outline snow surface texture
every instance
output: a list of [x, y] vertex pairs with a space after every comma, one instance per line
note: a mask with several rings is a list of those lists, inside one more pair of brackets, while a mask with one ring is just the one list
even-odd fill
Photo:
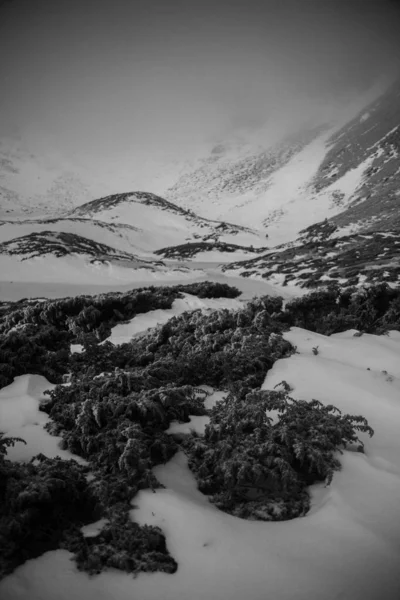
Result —
[[[244, 229], [238, 226], [233, 226], [231, 230], [221, 231], [216, 229], [220, 223], [201, 218], [194, 214], [187, 213], [177, 206], [174, 211], [174, 204], [162, 204], [165, 200], [149, 193], [139, 192], [133, 192], [103, 199], [104, 203], [100, 205], [101, 199], [77, 208], [70, 214], [73, 218], [77, 216], [96, 220], [110, 224], [123, 224], [132, 226], [138, 230], [135, 235], [137, 245], [147, 250], [152, 250], [184, 243], [188, 241], [194, 241], [194, 234], [201, 237], [217, 232], [220, 241], [240, 245], [261, 247], [265, 245], [265, 234], [259, 231]], [[112, 199], [120, 197], [117, 202]], [[156, 202], [161, 200], [161, 205]]]
[[57, 152], [54, 147], [50, 151], [46, 141], [45, 146], [34, 144], [27, 139], [23, 141], [12, 137], [0, 137], [0, 216], [4, 218], [46, 214], [50, 211], [58, 213], [91, 199], [108, 188], [107, 182], [84, 170], [66, 156]]
[[[173, 230], [168, 233], [163, 229], [160, 233], [155, 226], [153, 231], [139, 228], [119, 222], [115, 223], [110, 223], [88, 218], [65, 219], [50, 220], [0, 221], [0, 243], [9, 241], [35, 233], [39, 234], [45, 230], [51, 232], [61, 232], [75, 234], [101, 244], [105, 244], [119, 251], [138, 255], [142, 258], [159, 260], [163, 258], [152, 253], [164, 245], [168, 246], [179, 243], [196, 242], [195, 234], [199, 236], [217, 232], [216, 228], [211, 226], [201, 229], [189, 221], [185, 224], [187, 228], [179, 232]], [[235, 235], [227, 233], [217, 233], [218, 238], [221, 242], [247, 246], [262, 247], [268, 245], [264, 235], [243, 231]], [[249, 258], [249, 252], [238, 250], [234, 252], [212, 251], [212, 250], [197, 253], [193, 260], [220, 263]]]
[[66, 219], [46, 220], [0, 221], [0, 243], [31, 234], [32, 233], [39, 233], [45, 230], [50, 231], [70, 233], [84, 237], [99, 243], [108, 245], [120, 251], [136, 254], [140, 253], [142, 257], [147, 255], [152, 257], [152, 254], [146, 251], [140, 244], [142, 232], [133, 228], [132, 226], [121, 224], [103, 223], [96, 220], [80, 219]]
[[[255, 200], [249, 192], [249, 199], [244, 195], [243, 205], [229, 210], [230, 219], [251, 226], [259, 226], [262, 222], [267, 228], [269, 237], [268, 242], [271, 246], [275, 246], [292, 241], [296, 238], [300, 231], [313, 224], [339, 214], [348, 203], [358, 188], [362, 185], [364, 174], [375, 158], [375, 155], [370, 156], [356, 168], [345, 173], [342, 177], [320, 192], [315, 192], [312, 185], [313, 179], [327, 151], [326, 143], [332, 134], [331, 129], [309, 144], [286, 164], [273, 174], [267, 191]], [[334, 201], [336, 197], [340, 197], [340, 203]], [[217, 218], [224, 218], [224, 213]]]
[[60, 437], [49, 434], [43, 427], [50, 420], [47, 414], [39, 410], [40, 400], [45, 400], [44, 391], [52, 389], [56, 386], [51, 384], [41, 375], [24, 375], [15, 378], [12, 384], [0, 390], [0, 431], [7, 432], [8, 436], [19, 437], [25, 440], [27, 444], [17, 443], [8, 449], [7, 456], [10, 460], [27, 462], [34, 456], [40, 453], [52, 458], [58, 456], [66, 460], [73, 458], [82, 464], [87, 464], [85, 460], [59, 448]]
[[[202, 276], [200, 264], [205, 259], [217, 269], [219, 263], [248, 258], [250, 254], [240, 250], [230, 253], [206, 252], [196, 259], [194, 267], [189, 259], [184, 264], [179, 261], [164, 261], [165, 266], [161, 265], [160, 257], [153, 254], [155, 250], [168, 246], [206, 240], [223, 242], [251, 248], [265, 247], [265, 234], [237, 226], [220, 228], [219, 223], [201, 219], [176, 207], [151, 194], [137, 193], [110, 197], [111, 201], [79, 208], [78, 216], [66, 219], [15, 221], [0, 221], [0, 243], [7, 244], [0, 249], [0, 281], [3, 289], [7, 282], [38, 282], [50, 284], [73, 282], [88, 285], [149, 284], [187, 279], [197, 279]], [[44, 246], [40, 238], [31, 238], [32, 234], [41, 235], [45, 231], [47, 243], [54, 235], [66, 256], [55, 256], [53, 245]], [[70, 235], [65, 234], [80, 235], [83, 242], [88, 241], [88, 249], [77, 250]], [[110, 246], [107, 256], [94, 246], [90, 241]], [[145, 204], [146, 201], [159, 201], [159, 205]], [[127, 253], [134, 256], [117, 256], [118, 252]], [[159, 264], [148, 264], [150, 259]], [[93, 253], [88, 253], [92, 246]]]
[[[276, 362], [266, 378], [262, 389], [271, 389], [284, 378], [293, 388], [292, 397], [331, 403], [347, 413], [364, 415], [375, 431], [374, 437], [364, 436], [365, 454], [346, 451], [339, 456], [343, 469], [335, 474], [329, 488], [320, 483], [311, 487], [312, 507], [305, 517], [283, 522], [250, 522], [220, 512], [197, 489], [194, 477], [188, 469], [185, 456], [179, 452], [166, 465], [155, 468], [155, 475], [166, 487], [155, 492], [144, 490], [135, 497], [131, 515], [138, 523], [159, 525], [166, 535], [168, 548], [179, 563], [176, 574], [140, 574], [137, 578], [112, 570], [91, 578], [77, 570], [69, 552], [59, 550], [27, 562], [0, 583], [1, 600], [71, 600], [132, 600], [266, 600], [336, 600], [340, 598], [355, 600], [397, 600], [400, 595], [400, 469], [400, 333], [395, 331], [386, 336], [365, 335], [356, 338], [351, 331], [328, 337], [293, 327], [284, 337], [296, 345], [299, 353]], [[43, 377], [22, 376], [2, 391], [0, 403], [9, 433], [27, 437], [23, 428], [36, 419], [34, 405], [46, 384]], [[9, 457], [26, 460], [45, 446], [29, 439], [26, 454]], [[85, 535], [95, 535], [102, 525], [100, 521], [85, 530]], [[210, 404], [224, 394], [219, 392], [206, 400]], [[202, 428], [205, 424], [192, 422], [192, 426]], [[317, 346], [320, 352], [315, 356], [311, 349]]]
[[[291, 158], [286, 165], [277, 170], [272, 176], [267, 191], [257, 198], [250, 192], [242, 197], [242, 205], [229, 210], [232, 219], [249, 226], [262, 223], [267, 226], [269, 237], [268, 242], [272, 246], [287, 242], [295, 238], [299, 231], [308, 225], [319, 220], [321, 214], [326, 215], [326, 206], [319, 201], [311, 202], [308, 187], [326, 153], [326, 142], [333, 131], [329, 131], [320, 136]], [[223, 212], [217, 218], [223, 218]]]
[[[237, 276], [237, 271], [231, 274], [222, 274], [213, 263], [196, 263], [196, 270], [191, 271], [185, 267], [185, 263], [179, 263], [171, 261], [165, 261], [168, 268], [163, 278], [164, 271], [149, 272], [137, 270], [133, 272], [136, 278], [130, 272], [130, 279], [119, 279], [106, 277], [107, 272], [105, 267], [98, 270], [98, 277], [92, 279], [83, 272], [78, 270], [75, 278], [75, 271], [71, 268], [66, 268], [59, 277], [61, 282], [54, 281], [49, 278], [45, 279], [33, 278], [40, 273], [44, 273], [44, 269], [26, 271], [27, 279], [17, 278], [11, 281], [2, 281], [0, 275], [0, 301], [15, 301], [26, 297], [37, 298], [59, 298], [84, 294], [93, 295], [110, 292], [125, 292], [129, 290], [151, 285], [158, 286], [169, 286], [204, 281], [212, 281], [226, 284], [236, 287], [242, 291], [241, 300], [248, 300], [255, 296], [269, 295], [287, 298], [300, 294], [305, 294], [304, 290], [272, 285], [266, 281], [260, 276], [258, 280], [248, 279]], [[123, 267], [116, 267], [112, 273], [126, 272]], [[77, 257], [72, 265], [84, 266], [84, 259], [79, 263]], [[67, 263], [67, 258], [63, 264], [58, 263], [59, 274]], [[95, 269], [91, 264], [88, 274]]]
[[159, 282], [181, 279], [192, 280], [202, 275], [201, 271], [195, 269], [191, 270], [178, 266], [174, 269], [160, 266], [143, 267], [144, 262], [134, 260], [121, 262], [90, 260], [86, 255], [71, 255], [59, 258], [50, 255], [40, 256], [23, 260], [17, 256], [10, 256], [0, 255], [0, 280], [6, 288], [8, 282], [21, 282], [29, 286], [29, 282], [56, 283], [67, 283], [87, 285], [108, 285], [129, 284], [139, 282], [143, 285], [150, 285]]
[[119, 324], [112, 328], [112, 335], [106, 339], [116, 345], [129, 342], [133, 337], [149, 329], [165, 323], [173, 317], [188, 311], [193, 311], [199, 309], [203, 311], [207, 311], [224, 308], [233, 309], [240, 309], [244, 305], [238, 299], [220, 298], [212, 299], [206, 298], [202, 299], [198, 297], [189, 294], [183, 293], [184, 298], [179, 298], [173, 301], [171, 309], [158, 309], [150, 311], [144, 314], [140, 314], [136, 316], [126, 324]]
[[[261, 188], [257, 188], [257, 182], [246, 190], [238, 189], [237, 193], [223, 195], [218, 203], [213, 196], [203, 198], [201, 204], [194, 204], [190, 206], [206, 217], [240, 223], [249, 227], [267, 227], [269, 246], [274, 246], [294, 240], [301, 230], [318, 221], [335, 216], [342, 211], [363, 181], [363, 175], [375, 158], [375, 154], [370, 156], [356, 168], [346, 173], [325, 189], [318, 192], [313, 187], [314, 179], [328, 151], [328, 141], [338, 128], [334, 127], [324, 131], [302, 147], [295, 150], [287, 162], [277, 161], [274, 167]], [[186, 195], [171, 197], [179, 204], [186, 205]], [[197, 181], [197, 188], [202, 190], [202, 184]]]

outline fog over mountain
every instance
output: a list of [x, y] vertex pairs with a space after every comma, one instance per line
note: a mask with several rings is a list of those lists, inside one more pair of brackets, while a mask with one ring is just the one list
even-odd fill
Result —
[[339, 600], [398, 600], [400, 596], [400, 85], [399, 1], [387, 0], [32, 0], [0, 0], [0, 600]]
[[0, 100], [0, 137], [16, 139], [35, 153], [60, 154], [70, 170], [104, 185], [105, 193], [141, 188], [161, 193], [169, 167], [160, 168], [160, 164], [177, 163], [198, 156], [211, 144], [236, 133], [263, 130], [266, 145], [306, 125], [333, 119], [376, 95], [399, 70], [400, 44], [398, 40], [399, 3], [389, 1], [279, 0], [222, 1], [144, 0], [129, 1], [83, 0], [12, 0], [1, 5], [0, 38], [2, 92]]

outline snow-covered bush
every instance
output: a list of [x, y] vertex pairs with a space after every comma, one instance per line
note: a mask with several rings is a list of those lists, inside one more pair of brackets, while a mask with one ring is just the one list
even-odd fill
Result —
[[[95, 345], [109, 336], [112, 327], [118, 323], [131, 319], [138, 314], [157, 309], [170, 309], [173, 301], [181, 296], [181, 291], [202, 297], [222, 297], [235, 298], [241, 293], [238, 289], [224, 284], [209, 282], [201, 282], [171, 287], [156, 287], [142, 288], [123, 293], [114, 293], [50, 300], [44, 302], [24, 299], [15, 303], [6, 302], [0, 303], [0, 388], [11, 383], [14, 377], [26, 373], [42, 374], [54, 383], [59, 383], [68, 369], [71, 342], [81, 343], [85, 346], [89, 346], [92, 353], [91, 361], [96, 363], [96, 354]], [[89, 363], [89, 355], [85, 360]]]
[[51, 459], [39, 454], [28, 463], [13, 463], [5, 458], [4, 449], [21, 439], [3, 437], [0, 433], [0, 579], [25, 561], [39, 556], [45, 552], [61, 547], [66, 531], [79, 533], [79, 527], [96, 520], [95, 501], [88, 487], [85, 475], [86, 469], [72, 460], [66, 461], [59, 458]]
[[400, 290], [392, 288], [385, 283], [365, 288], [366, 289], [350, 288], [343, 290], [338, 286], [334, 286], [326, 290], [320, 290], [288, 302], [280, 318], [282, 322], [300, 327], [326, 335], [351, 329], [355, 329], [369, 333], [382, 333], [390, 329], [400, 330]]
[[[152, 468], [169, 460], [179, 447], [173, 437], [165, 433], [173, 419], [186, 423], [191, 415], [205, 415], [204, 399], [195, 387], [204, 384], [232, 391], [227, 399], [214, 408], [204, 436], [193, 436], [183, 442], [200, 487], [223, 510], [248, 519], [289, 519], [306, 513], [308, 506], [307, 486], [314, 481], [329, 480], [340, 465], [336, 453], [347, 444], [362, 445], [357, 432], [373, 434], [364, 418], [339, 414], [334, 408], [290, 398], [288, 384], [283, 383], [279, 391], [263, 392], [259, 389], [274, 361], [291, 355], [296, 350], [281, 334], [293, 325], [328, 334], [352, 328], [370, 332], [400, 329], [399, 293], [384, 286], [362, 291], [333, 289], [290, 301], [282, 311], [282, 298], [259, 297], [236, 311], [188, 312], [169, 320], [166, 324], [122, 346], [99, 342], [114, 324], [155, 308], [169, 308], [181, 291], [201, 295], [238, 296], [238, 290], [210, 282], [172, 288], [152, 288], [117, 294], [42, 302], [0, 303], [0, 387], [21, 373], [41, 373], [57, 384], [65, 373], [70, 373], [70, 386], [57, 385], [41, 408], [52, 417], [47, 430], [61, 436], [65, 448], [89, 461], [93, 479], [88, 482], [81, 467], [72, 461], [38, 460], [27, 465], [13, 464], [4, 459], [7, 442], [0, 443], [0, 546], [4, 574], [26, 559], [52, 548], [64, 547], [74, 552], [78, 567], [95, 574], [108, 566], [134, 572], [141, 570], [174, 572], [177, 564], [168, 552], [162, 532], [156, 527], [141, 527], [128, 520], [132, 500], [140, 489], [160, 487]], [[82, 524], [103, 517], [109, 522], [99, 535], [86, 541], [78, 529]], [[69, 345], [78, 338], [85, 351], [71, 355]], [[41, 522], [47, 510], [54, 534]], [[21, 541], [22, 531], [28, 531], [29, 544], [24, 546]], [[58, 518], [61, 508], [69, 518]], [[278, 419], [272, 420], [270, 410], [278, 414]]]
[[[218, 403], [211, 413], [210, 424], [206, 426], [204, 437], [194, 434], [183, 443], [189, 458], [189, 465], [195, 473], [199, 487], [221, 510], [246, 518], [266, 520], [285, 520], [304, 515], [310, 506], [306, 487], [317, 481], [324, 481], [329, 485], [335, 470], [341, 469], [336, 451], [340, 452], [349, 444], [356, 444], [361, 452], [364, 445], [357, 432], [363, 432], [373, 436], [373, 431], [362, 416], [342, 415], [338, 409], [330, 405], [325, 406], [315, 399], [309, 402], [291, 398], [286, 391], [251, 391], [238, 385], [235, 391]], [[276, 423], [270, 416], [270, 411], [277, 411], [278, 417]]]

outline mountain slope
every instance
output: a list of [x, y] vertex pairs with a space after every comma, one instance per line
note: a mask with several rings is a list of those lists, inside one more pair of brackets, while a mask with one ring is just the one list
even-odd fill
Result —
[[228, 274], [240, 275], [246, 277], [260, 277], [273, 284], [287, 286], [287, 285], [308, 288], [325, 286], [329, 283], [335, 283], [345, 286], [367, 284], [375, 284], [385, 281], [393, 285], [400, 285], [400, 231], [382, 232], [333, 237], [329, 239], [309, 240], [299, 244], [288, 245], [256, 258], [224, 265], [221, 269]]
[[[291, 159], [327, 129], [325, 124], [317, 127], [309, 128], [272, 145], [267, 141], [262, 144], [253, 144], [245, 139], [240, 139], [233, 144], [219, 144], [213, 148], [208, 158], [202, 159], [196, 168], [182, 176], [165, 194], [167, 199], [194, 210], [200, 214], [209, 218], [224, 219], [228, 214], [234, 220], [253, 226], [261, 226], [262, 214], [253, 214], [253, 206], [269, 189], [274, 173], [289, 163]], [[241, 219], [236, 218], [239, 214]]]
[[44, 215], [53, 216], [58, 214], [90, 199], [98, 193], [99, 187], [92, 177], [90, 180], [84, 172], [65, 157], [57, 154], [54, 150], [38, 148], [32, 143], [4, 136], [0, 141], [0, 218], [17, 218]]
[[[204, 219], [153, 194], [142, 192], [111, 195], [89, 202], [68, 213], [62, 218], [0, 221], [0, 281], [5, 282], [51, 282], [79, 284], [110, 284], [166, 281], [201, 277], [205, 275], [201, 269], [183, 263], [198, 259], [215, 263], [255, 256], [266, 250], [264, 234], [248, 228]], [[161, 260], [163, 256], [168, 259], [168, 266]]]
[[167, 268], [162, 260], [150, 260], [134, 254], [117, 250], [109, 246], [72, 233], [49, 231], [44, 230], [9, 240], [0, 244], [0, 282], [49, 282], [58, 283], [65, 282], [87, 284], [126, 283], [140, 281], [164, 280], [197, 277], [200, 272], [183, 267]]
[[277, 144], [265, 147], [247, 143], [222, 144], [214, 148], [209, 157], [203, 160], [198, 167], [182, 176], [165, 194], [168, 199], [208, 217], [222, 219], [229, 214], [230, 220], [252, 227], [267, 228], [270, 245], [274, 246], [294, 240], [301, 230], [327, 218], [342, 228], [352, 222], [370, 224], [374, 228], [376, 218], [388, 229], [393, 229], [393, 219], [398, 219], [400, 107], [400, 79], [366, 107], [351, 108], [347, 115], [342, 114], [335, 122], [313, 128], [309, 127]]
[[45, 231], [38, 233], [34, 233], [7, 241], [0, 244], [0, 253], [12, 256], [16, 255], [23, 256], [22, 260], [26, 260], [32, 258], [49, 254], [59, 257], [71, 254], [83, 254], [95, 258], [104, 258], [105, 261], [110, 258], [123, 259], [129, 260], [135, 257], [131, 254], [118, 252], [117, 250], [105, 244], [93, 241], [72, 233]]
[[137, 253], [144, 255], [152, 254], [144, 247], [140, 244], [143, 236], [141, 230], [130, 225], [107, 223], [100, 221], [81, 218], [60, 218], [58, 219], [31, 219], [15, 221], [0, 221], [0, 243], [11, 239], [45, 231], [51, 231], [68, 234], [75, 234], [93, 241], [106, 244], [122, 252]]
[[[263, 278], [270, 282], [308, 287], [321, 286], [333, 281], [343, 285], [350, 285], [386, 281], [393, 285], [399, 285], [400, 279], [400, 80], [395, 83], [379, 98], [338, 131], [326, 140], [326, 154], [308, 186], [307, 203], [301, 204], [301, 197], [293, 198], [292, 217], [296, 206], [308, 213], [304, 218], [298, 210], [297, 226], [303, 225], [297, 236], [289, 236], [290, 229], [286, 226], [291, 214], [282, 212], [268, 228], [275, 230], [269, 238], [285, 242], [263, 256], [223, 266], [226, 272]], [[279, 230], [284, 227], [285, 239], [280, 238]], [[303, 227], [307, 219], [315, 221]], [[287, 170], [288, 177], [294, 172]]]
[[122, 194], [117, 194], [98, 199], [78, 207], [67, 215], [73, 218], [77, 217], [102, 221], [106, 223], [130, 225], [138, 229], [143, 233], [138, 232], [136, 239], [140, 240], [141, 246], [150, 250], [154, 250], [191, 242], [211, 240], [245, 246], [265, 247], [265, 235], [262, 231], [258, 231], [244, 226], [202, 218], [190, 210], [185, 209], [157, 195], [145, 192], [131, 192]]
[[[191, 170], [186, 163], [186, 171], [169, 190], [165, 198], [152, 193], [138, 191], [105, 196], [74, 207], [68, 200], [57, 208], [65, 207], [60, 218], [0, 221], [0, 243], [33, 235], [77, 235], [87, 240], [86, 244], [105, 244], [113, 256], [126, 254], [144, 262], [164, 259], [173, 269], [178, 263], [191, 269], [191, 263], [207, 263], [216, 271], [223, 262], [225, 274], [256, 277], [278, 284], [306, 287], [322, 286], [333, 280], [343, 285], [385, 280], [397, 285], [399, 262], [398, 233], [400, 229], [400, 101], [400, 80], [342, 127], [321, 125], [307, 128], [275, 144], [262, 142], [262, 137], [238, 137], [215, 146], [208, 157], [201, 159]], [[10, 177], [17, 174], [16, 163], [3, 153], [2, 168]], [[223, 221], [209, 218], [217, 215]]]
[[[339, 214], [333, 217], [329, 222], [341, 228], [352, 226], [359, 231], [388, 230], [400, 228], [400, 80], [392, 85], [385, 93], [328, 140], [329, 149], [313, 181], [314, 189], [322, 195], [327, 188], [337, 187], [338, 193], [336, 201], [342, 208]], [[340, 183], [347, 178], [351, 186], [351, 180], [357, 172], [359, 177], [350, 195], [346, 199], [344, 191], [340, 189]]]

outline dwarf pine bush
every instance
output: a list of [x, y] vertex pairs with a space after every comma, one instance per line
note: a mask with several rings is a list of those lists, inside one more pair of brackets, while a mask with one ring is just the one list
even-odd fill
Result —
[[[353, 328], [371, 333], [400, 328], [399, 293], [384, 286], [369, 290], [317, 292], [287, 303], [284, 310], [281, 298], [262, 297], [249, 302], [239, 310], [193, 311], [174, 317], [165, 324], [119, 347], [104, 341], [113, 326], [154, 308], [169, 308], [182, 291], [204, 297], [238, 297], [239, 290], [208, 282], [170, 288], [149, 288], [124, 293], [41, 302], [0, 303], [0, 387], [9, 384], [16, 375], [39, 372], [55, 383], [61, 382], [63, 373], [70, 373], [70, 386], [56, 385], [40, 408], [51, 416], [47, 430], [61, 436], [63, 447], [89, 461], [88, 468], [71, 461], [38, 457], [26, 465], [8, 462], [5, 450], [17, 439], [0, 437], [0, 577], [19, 564], [50, 549], [62, 547], [72, 551], [79, 568], [94, 574], [109, 566], [131, 572], [160, 570], [171, 574], [177, 567], [161, 530], [132, 523], [129, 517], [133, 499], [140, 489], [160, 487], [152, 468], [169, 460], [179, 447], [175, 438], [165, 432], [172, 421], [188, 422], [190, 415], [207, 415], [199, 385], [206, 384], [231, 393], [211, 411], [204, 436], [191, 435], [180, 441], [201, 489], [220, 509], [243, 518], [280, 521], [304, 515], [310, 507], [307, 486], [318, 480], [328, 483], [339, 466], [338, 453], [349, 444], [363, 448], [362, 435], [374, 433], [362, 416], [342, 415], [335, 407], [290, 398], [291, 386], [284, 381], [274, 392], [259, 390], [275, 360], [291, 356], [296, 350], [281, 334], [293, 325], [326, 334]], [[84, 539], [79, 527], [100, 518], [108, 521], [98, 536]], [[83, 344], [82, 354], [70, 354], [70, 342]], [[92, 480], [85, 478], [90, 468]]]
[[[266, 520], [285, 520], [306, 514], [310, 501], [305, 487], [317, 481], [331, 482], [334, 471], [341, 468], [336, 454], [349, 444], [357, 444], [359, 451], [363, 449], [363, 442], [358, 436], [358, 432], [374, 435], [365, 418], [360, 416], [344, 415], [334, 406], [325, 406], [315, 399], [309, 402], [291, 398], [286, 391], [251, 391], [239, 386], [213, 409], [204, 436], [193, 434], [183, 443], [189, 458], [189, 466], [194, 471], [200, 490], [209, 496], [218, 507], [226, 512], [247, 518]], [[277, 411], [278, 417], [275, 423], [270, 415], [270, 411]]]

